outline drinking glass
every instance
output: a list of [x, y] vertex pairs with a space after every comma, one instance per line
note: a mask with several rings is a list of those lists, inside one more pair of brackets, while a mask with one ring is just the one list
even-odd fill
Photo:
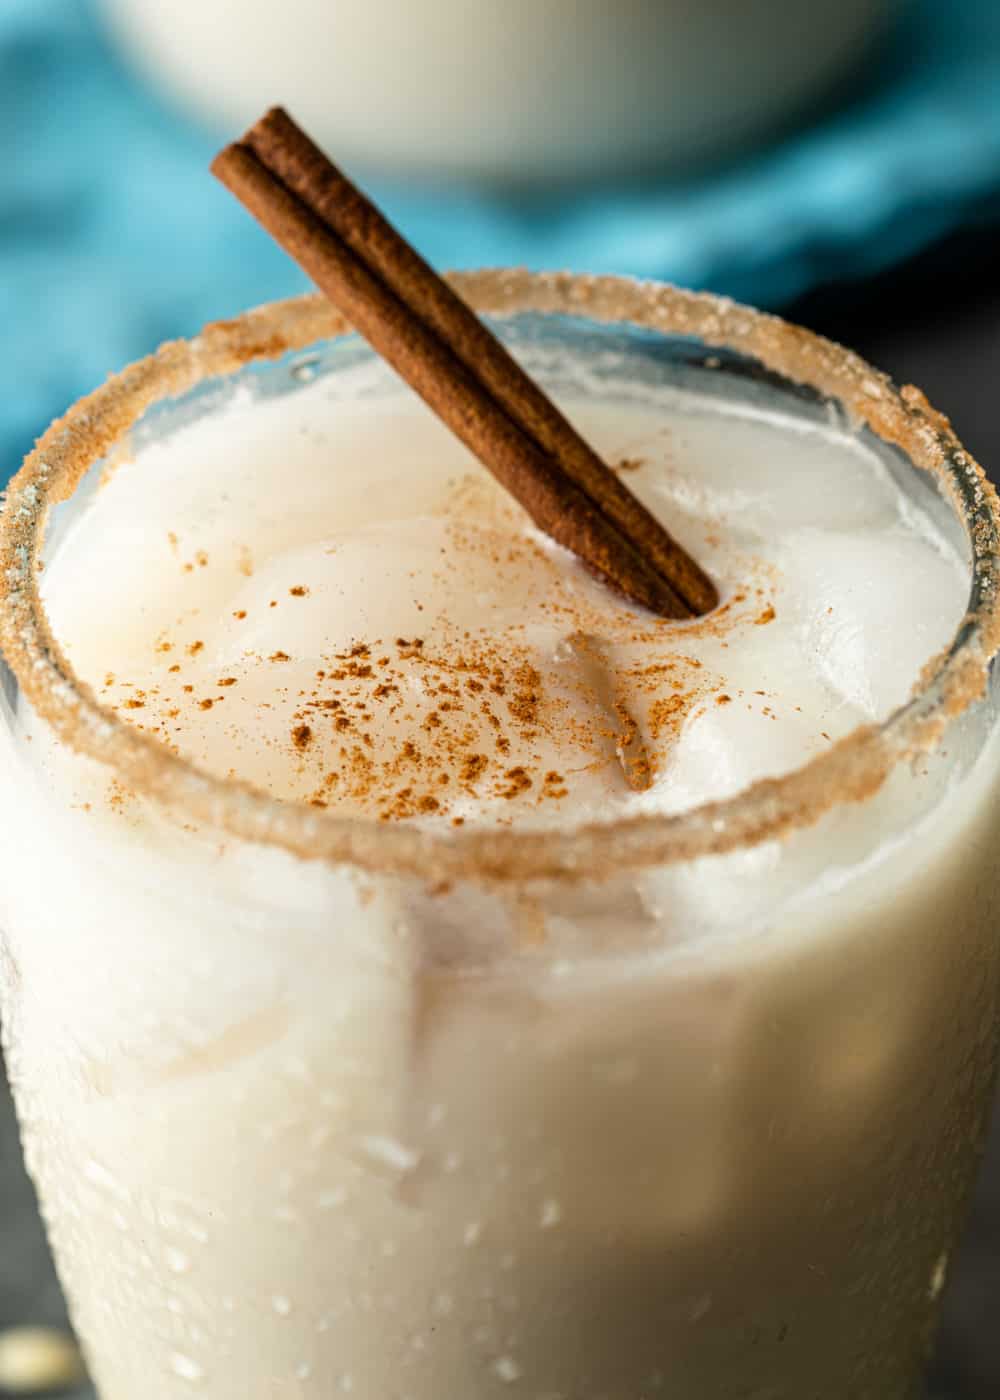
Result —
[[[103, 1400], [249, 1400], [353, 1394], [366, 1400], [477, 1400], [506, 1395], [565, 1400], [908, 1400], [916, 1391], [983, 1138], [997, 1051], [999, 742], [993, 656], [998, 644], [996, 498], [939, 415], [846, 351], [777, 320], [719, 300], [640, 283], [503, 271], [461, 275], [455, 282], [552, 393], [583, 377], [596, 397], [639, 398], [665, 383], [695, 389], [724, 416], [735, 404], [860, 437], [969, 560], [969, 610], [949, 650], [927, 665], [910, 699], [884, 722], [857, 731], [799, 770], [689, 811], [538, 832], [379, 825], [292, 803], [198, 770], [107, 710], [77, 676], [47, 627], [36, 565], [53, 555], [107, 469], [142, 471], [142, 450], [244, 391], [282, 397], [323, 376], [330, 384], [369, 355], [318, 297], [265, 307], [164, 348], [93, 394], [51, 430], [10, 487], [2, 517], [0, 776], [10, 817], [0, 853], [0, 991], [4, 1040], [25, 1150], [69, 1303]], [[52, 760], [105, 774], [123, 800], [103, 814], [67, 805], [36, 759], [39, 728], [58, 737]]]

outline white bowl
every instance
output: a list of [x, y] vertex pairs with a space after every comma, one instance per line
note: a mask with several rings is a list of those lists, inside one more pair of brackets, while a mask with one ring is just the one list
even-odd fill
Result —
[[269, 104], [283, 104], [339, 159], [351, 165], [425, 174], [537, 182], [696, 164], [728, 153], [771, 129], [856, 66], [892, 10], [892, 0], [515, 0], [172, 0], [103, 0], [113, 27], [141, 67], [198, 113], [234, 130], [252, 122]]

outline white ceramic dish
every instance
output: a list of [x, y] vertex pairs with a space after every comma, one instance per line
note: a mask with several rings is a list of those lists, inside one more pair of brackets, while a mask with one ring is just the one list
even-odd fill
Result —
[[250, 123], [268, 105], [281, 101], [345, 163], [395, 171], [532, 182], [592, 176], [656, 166], [676, 168], [716, 158], [764, 134], [849, 73], [887, 22], [891, 0], [563, 0], [214, 0], [103, 0], [112, 28], [141, 68], [195, 112], [230, 128]]

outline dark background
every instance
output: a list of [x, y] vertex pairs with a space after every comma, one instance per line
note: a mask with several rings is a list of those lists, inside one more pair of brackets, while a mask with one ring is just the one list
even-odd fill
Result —
[[[1000, 229], [990, 228], [955, 236], [888, 275], [868, 284], [823, 287], [787, 309], [787, 316], [851, 346], [900, 382], [920, 385], [933, 404], [948, 414], [960, 438], [993, 479], [1000, 484]], [[998, 1112], [964, 1244], [951, 1275], [934, 1379], [941, 1395], [949, 1400], [996, 1400], [1000, 1395], [1000, 1116]]]

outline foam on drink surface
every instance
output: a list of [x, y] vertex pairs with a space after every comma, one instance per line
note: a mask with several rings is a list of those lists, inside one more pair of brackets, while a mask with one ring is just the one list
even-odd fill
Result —
[[719, 582], [724, 603], [712, 616], [681, 624], [653, 618], [617, 598], [531, 526], [524, 513], [420, 404], [406, 396], [350, 398], [319, 381], [292, 396], [256, 399], [248, 391], [112, 472], [57, 551], [44, 585], [53, 625], [80, 675], [124, 718], [217, 775], [242, 777], [283, 798], [384, 821], [564, 825], [640, 812], [681, 810], [799, 766], [862, 722], [881, 719], [906, 700], [923, 664], [946, 644], [964, 610], [964, 565], [864, 444], [844, 433], [669, 391], [646, 403], [565, 402], [574, 421]]

